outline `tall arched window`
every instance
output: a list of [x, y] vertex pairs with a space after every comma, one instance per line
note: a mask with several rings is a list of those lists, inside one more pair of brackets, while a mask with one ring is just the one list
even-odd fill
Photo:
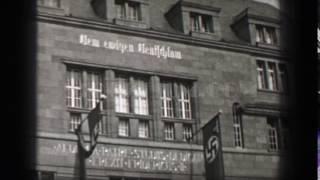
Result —
[[232, 107], [233, 115], [233, 120], [234, 138], [234, 146], [239, 148], [243, 148], [243, 139], [242, 124], [242, 120], [240, 104], [238, 102], [234, 102]]

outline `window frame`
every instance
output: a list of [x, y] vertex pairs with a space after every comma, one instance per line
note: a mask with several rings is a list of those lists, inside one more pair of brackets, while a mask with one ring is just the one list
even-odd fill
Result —
[[133, 94], [134, 104], [133, 113], [140, 115], [149, 115], [149, 85], [148, 81], [143, 78], [140, 78], [134, 77]]
[[[179, 79], [169, 80], [165, 78], [160, 80], [160, 91], [161, 113], [161, 117], [164, 118], [175, 119], [188, 120], [188, 121], [193, 119], [193, 107], [192, 94], [192, 90], [193, 82], [188, 82], [184, 80]], [[171, 101], [172, 103], [172, 108], [168, 107], [170, 103]], [[168, 87], [170, 88], [164, 88], [164, 86]], [[171, 111], [173, 114], [170, 116]], [[172, 91], [169, 93], [166, 91]], [[172, 97], [167, 96], [170, 94], [171, 96]]]
[[195, 12], [190, 12], [189, 16], [190, 22], [190, 30], [191, 32], [206, 33], [214, 33], [213, 19], [211, 15], [203, 14]]
[[[68, 68], [66, 74], [67, 74], [66, 79], [65, 85], [66, 95], [66, 104], [68, 107], [75, 108], [83, 108], [83, 100], [82, 102], [83, 96], [83, 79], [82, 70], [75, 68]], [[69, 99], [72, 99], [70, 100], [71, 104], [69, 103]], [[70, 92], [70, 97], [69, 94], [69, 90]], [[77, 75], [74, 74], [77, 73]], [[78, 79], [75, 78], [80, 78]]]
[[150, 125], [148, 120], [139, 120], [138, 131], [138, 137], [141, 138], [149, 138], [150, 136]]
[[[99, 72], [87, 71], [87, 106], [89, 109], [93, 109], [97, 103], [98, 103], [100, 98], [99, 98], [103, 92], [103, 75], [100, 73]], [[98, 88], [94, 87], [96, 86], [95, 78], [99, 79], [98, 80]], [[90, 80], [89, 76], [96, 77], [91, 79]], [[89, 94], [91, 94], [91, 99], [89, 95]], [[98, 97], [95, 96], [97, 95]], [[90, 83], [90, 87], [89, 85]]]
[[71, 132], [75, 132], [76, 129], [80, 124], [82, 120], [81, 113], [70, 112], [69, 121], [69, 131]]
[[[118, 113], [129, 113], [130, 111], [130, 103], [129, 99], [130, 99], [129, 79], [127, 76], [119, 75], [118, 74], [115, 78], [114, 92], [115, 108], [115, 112]], [[116, 103], [119, 102], [118, 104]], [[118, 88], [118, 92], [117, 90]]]
[[160, 92], [161, 110], [161, 116], [167, 118], [174, 118], [174, 90], [173, 83], [169, 81], [164, 81], [160, 82]]
[[118, 123], [118, 136], [121, 137], [129, 137], [130, 135], [130, 124], [129, 119], [123, 118], [119, 118]]
[[233, 119], [234, 139], [234, 146], [237, 148], [244, 148], [243, 128], [242, 123], [242, 117], [240, 113], [238, 112], [240, 111], [239, 106], [240, 106], [239, 103], [234, 103], [232, 107]]
[[[275, 92], [288, 93], [288, 86], [289, 88], [288, 80], [288, 76], [289, 76], [288, 72], [288, 68], [289, 64], [288, 63], [271, 60], [264, 59], [260, 58], [259, 57], [256, 61], [257, 84], [257, 89], [259, 90]], [[284, 68], [286, 70], [282, 71], [280, 70], [280, 66]], [[281, 78], [285, 76], [285, 79]]]
[[183, 124], [183, 141], [188, 142], [188, 139], [191, 143], [193, 135], [193, 131], [192, 124]]
[[164, 140], [169, 141], [174, 141], [176, 139], [175, 134], [175, 128], [174, 123], [170, 122], [165, 122], [164, 125]]
[[[139, 1], [125, 0], [115, 0], [116, 16], [118, 18], [124, 20], [135, 21], [140, 22], [142, 21], [141, 10], [141, 4]], [[120, 8], [121, 13], [119, 15], [119, 8]], [[134, 14], [137, 16], [132, 16], [132, 14]]]
[[271, 151], [279, 151], [280, 149], [279, 132], [280, 134], [279, 127], [279, 118], [271, 117], [267, 117], [267, 127], [268, 125], [267, 132], [268, 130], [267, 134], [268, 150]]
[[[181, 83], [177, 83], [178, 87], [178, 91], [177, 100], [179, 108], [178, 109], [179, 118], [186, 119], [192, 119], [191, 95], [191, 88], [188, 84], [179, 82]], [[186, 95], [187, 97], [184, 96]], [[188, 111], [187, 109], [188, 107]]]
[[255, 24], [255, 43], [258, 44], [263, 44], [275, 46], [279, 44], [278, 41], [277, 32], [276, 27], [270, 26], [269, 25]]

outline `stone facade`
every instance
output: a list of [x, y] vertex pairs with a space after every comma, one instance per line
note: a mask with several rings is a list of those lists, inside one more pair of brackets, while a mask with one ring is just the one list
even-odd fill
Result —
[[[177, 30], [167, 20], [165, 15], [178, 1], [166, 0], [158, 1], [154, 0], [142, 1], [148, 21], [147, 26], [120, 24], [107, 17], [109, 12], [99, 12], [103, 17], [95, 14], [94, 7], [99, 6], [98, 2], [92, 3], [88, 0], [80, 0], [76, 2], [65, 0], [60, 0], [59, 6], [51, 7], [47, 4], [38, 5], [37, 24], [38, 29], [37, 64], [37, 135], [34, 139], [37, 143], [36, 170], [40, 172], [53, 172], [55, 179], [72, 179], [79, 176], [79, 162], [77, 162], [76, 135], [70, 131], [70, 112], [80, 113], [84, 119], [90, 110], [86, 108], [71, 108], [66, 105], [66, 79], [68, 68], [73, 67], [98, 70], [103, 76], [103, 91], [108, 97], [105, 103], [106, 108], [102, 112], [102, 120], [103, 132], [99, 137], [97, 149], [92, 158], [86, 161], [86, 174], [89, 179], [139, 178], [144, 179], [205, 179], [204, 161], [202, 155], [202, 133], [197, 134], [190, 145], [183, 140], [183, 124], [191, 124], [194, 132], [208, 122], [219, 110], [223, 111], [220, 119], [222, 136], [224, 167], [226, 179], [278, 179], [282, 166], [282, 131], [278, 131], [280, 148], [270, 152], [267, 120], [269, 116], [279, 118], [285, 116], [288, 110], [287, 99], [293, 94], [289, 91], [285, 92], [258, 89], [257, 60], [286, 64], [287, 71], [291, 73], [292, 65], [288, 56], [277, 48], [254, 46], [248, 38], [242, 39], [232, 29], [233, 19], [247, 7], [259, 12], [263, 8], [265, 18], [276, 18], [272, 15], [277, 9], [266, 4], [246, 0], [241, 2], [220, 0], [216, 1], [205, 0], [190, 2], [221, 9], [216, 19], [219, 23], [219, 39], [196, 37]], [[123, 73], [132, 76], [142, 76], [148, 80], [148, 95], [149, 115], [143, 115], [132, 113], [115, 113], [114, 84], [116, 73]], [[191, 83], [192, 119], [188, 120], [179, 118], [165, 118], [161, 116], [160, 81], [167, 78]], [[234, 147], [234, 125], [232, 107], [234, 102], [239, 102], [242, 108], [242, 147]], [[118, 123], [120, 118], [129, 119], [130, 137], [118, 137]], [[138, 128], [139, 120], [149, 121], [150, 135], [147, 139], [138, 138]], [[170, 141], [164, 139], [164, 122], [174, 123], [176, 140]], [[150, 52], [152, 48], [166, 48], [167, 54], [176, 53], [172, 57]], [[111, 0], [104, 0], [103, 5], [113, 4]], [[292, 86], [288, 72], [288, 90]], [[98, 9], [104, 11], [111, 7]], [[190, 22], [175, 22], [185, 24]], [[143, 46], [150, 50], [143, 50]]]

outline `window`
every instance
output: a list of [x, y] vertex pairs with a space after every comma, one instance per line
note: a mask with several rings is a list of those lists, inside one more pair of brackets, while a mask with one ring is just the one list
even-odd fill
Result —
[[178, 100], [179, 108], [178, 110], [180, 118], [187, 119], [191, 119], [191, 106], [190, 91], [190, 87], [188, 85], [181, 83], [179, 83], [178, 86]]
[[[120, 75], [116, 75], [115, 86], [115, 108], [116, 112], [125, 113], [127, 113], [132, 112], [136, 114], [147, 115], [149, 114], [148, 91], [149, 91], [148, 87], [148, 83], [147, 79], [133, 77], [134, 76], [128, 77]], [[129, 84], [129, 79], [131, 79], [132, 78], [132, 82], [131, 80]]]
[[[82, 120], [81, 113], [72, 113], [71, 111], [70, 116], [69, 127], [69, 131], [73, 132], [77, 129], [79, 124], [80, 124]], [[103, 131], [102, 121], [99, 121], [98, 126], [97, 124], [96, 128], [99, 132], [100, 133], [101, 133], [102, 135]]]
[[204, 15], [196, 13], [190, 13], [190, 23], [191, 31], [198, 32], [204, 32], [208, 33], [213, 32], [212, 17], [208, 15]]
[[123, 0], [116, 0], [115, 3], [116, 7], [117, 17], [121, 19], [126, 19], [136, 21], [141, 21], [140, 4], [141, 3], [129, 1]]
[[169, 117], [171, 118], [175, 116], [178, 118], [186, 119], [190, 119], [192, 118], [191, 109], [191, 88], [190, 84], [186, 83], [163, 80], [161, 82], [161, 97], [160, 95], [161, 105], [162, 117]]
[[173, 140], [175, 139], [175, 135], [174, 124], [172, 123], [166, 123], [165, 122], [164, 127], [165, 140]]
[[119, 136], [121, 136], [128, 137], [129, 135], [129, 121], [126, 119], [120, 119], [119, 122], [118, 130]]
[[284, 64], [280, 64], [275, 62], [271, 62], [259, 60], [257, 62], [257, 71], [258, 89], [266, 89], [274, 91], [279, 91], [286, 92], [287, 90], [287, 74], [286, 67]]
[[161, 106], [162, 116], [165, 117], [172, 117], [174, 116], [173, 109], [173, 92], [172, 83], [168, 82], [161, 82], [161, 98], [160, 96], [161, 102]]
[[73, 132], [77, 129], [78, 126], [81, 122], [81, 114], [79, 113], [70, 113], [70, 123], [69, 130]]
[[129, 111], [129, 103], [128, 86], [128, 79], [125, 77], [118, 76], [117, 78], [116, 76], [115, 87], [115, 111], [117, 112], [128, 113]]
[[143, 120], [139, 121], [139, 131], [138, 136], [141, 138], [148, 138], [149, 136], [149, 121], [141, 121]]
[[278, 138], [278, 119], [276, 118], [269, 118], [267, 119], [268, 129], [268, 136], [269, 150], [273, 151], [277, 151], [279, 149]]
[[267, 75], [268, 77], [268, 81], [269, 89], [272, 90], [278, 90], [277, 79], [276, 68], [275, 63], [271, 62], [269, 62], [267, 63], [268, 67], [268, 71]]
[[82, 76], [81, 71], [73, 69], [67, 71], [67, 76], [66, 87], [67, 95], [66, 102], [67, 106], [72, 107], [76, 107], [81, 108], [82, 106]]
[[52, 7], [56, 7], [56, 8], [60, 7], [60, 0], [38, 0], [38, 4], [43, 6]]
[[148, 104], [148, 83], [145, 81], [141, 79], [135, 79], [134, 84], [134, 113], [139, 114], [146, 115], [149, 113], [148, 110], [149, 109]]
[[265, 76], [266, 78], [265, 71], [266, 71], [265, 68], [265, 63], [261, 61], [257, 61], [257, 65], [258, 81], [258, 88], [261, 89], [267, 89], [267, 86]]
[[87, 77], [87, 87], [88, 85], [87, 92], [87, 100], [88, 108], [92, 109], [93, 108], [94, 108], [99, 101], [101, 93], [102, 93], [102, 78], [101, 74], [94, 72], [88, 72]]
[[[103, 91], [102, 74], [98, 72], [89, 71], [69, 68], [68, 70], [67, 68], [66, 89], [66, 103], [68, 107], [82, 108], [85, 107], [91, 109], [93, 109], [99, 101], [101, 95]], [[82, 103], [85, 103], [81, 100], [85, 98], [86, 96], [86, 106]], [[88, 89], [84, 89], [85, 86]]]
[[277, 39], [275, 29], [276, 28], [264, 26], [258, 25], [256, 25], [256, 42], [258, 43], [262, 43], [276, 45], [277, 43]]
[[184, 125], [183, 128], [183, 141], [186, 141], [191, 140], [192, 136], [192, 125]]
[[234, 146], [242, 148], [243, 147], [242, 128], [242, 121], [240, 111], [240, 107], [239, 103], [234, 103], [233, 106], [233, 120], [234, 136]]

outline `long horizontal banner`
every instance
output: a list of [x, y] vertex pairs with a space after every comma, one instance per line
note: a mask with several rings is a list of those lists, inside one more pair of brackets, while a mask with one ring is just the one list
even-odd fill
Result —
[[[191, 164], [198, 167], [194, 169], [204, 169], [203, 164], [203, 156], [202, 152], [192, 152], [188, 150], [175, 150], [141, 147], [136, 147], [120, 145], [116, 145], [98, 144], [94, 152], [86, 161], [87, 167], [102, 168], [114, 168], [147, 171], [158, 171], [165, 172], [189, 174], [191, 169]], [[40, 143], [40, 162], [42, 156], [46, 162], [46, 164], [51, 162], [47, 160], [52, 159], [52, 163], [65, 163], [63, 165], [69, 165], [73, 166], [75, 162], [77, 153], [78, 152], [76, 143], [70, 142], [49, 141], [45, 143]], [[61, 161], [57, 160], [61, 157]], [[48, 158], [49, 155], [52, 158]]]

